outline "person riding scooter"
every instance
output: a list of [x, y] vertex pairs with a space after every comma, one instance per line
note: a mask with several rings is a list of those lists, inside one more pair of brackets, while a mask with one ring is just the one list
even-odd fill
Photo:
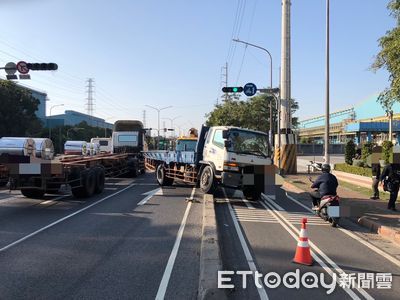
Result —
[[321, 203], [321, 199], [325, 196], [337, 196], [337, 191], [338, 183], [337, 179], [334, 175], [330, 173], [331, 169], [329, 164], [323, 164], [321, 170], [322, 168], [322, 174], [315, 180], [311, 186], [314, 189], [318, 189], [310, 193], [314, 206], [313, 210], [318, 210], [326, 203]]

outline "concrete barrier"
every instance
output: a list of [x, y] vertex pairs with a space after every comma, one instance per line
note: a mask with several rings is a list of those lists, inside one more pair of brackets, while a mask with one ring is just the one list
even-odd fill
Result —
[[208, 194], [204, 195], [203, 208], [203, 221], [202, 236], [200, 258], [200, 270], [198, 294], [198, 300], [209, 299], [227, 299], [224, 290], [218, 289], [218, 271], [222, 269], [222, 264], [220, 251], [219, 247], [216, 218], [214, 206], [214, 199], [212, 195]]

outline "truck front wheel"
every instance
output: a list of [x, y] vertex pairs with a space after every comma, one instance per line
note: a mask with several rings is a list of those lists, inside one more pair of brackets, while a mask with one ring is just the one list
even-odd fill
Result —
[[165, 170], [164, 166], [161, 164], [159, 165], [158, 166], [156, 172], [157, 180], [160, 186], [170, 186], [172, 185], [174, 180], [172, 178], [166, 177]]
[[216, 189], [216, 183], [215, 179], [214, 172], [211, 166], [205, 166], [203, 170], [202, 171], [200, 178], [200, 188], [202, 191], [203, 192], [207, 194], [214, 194], [214, 193]]

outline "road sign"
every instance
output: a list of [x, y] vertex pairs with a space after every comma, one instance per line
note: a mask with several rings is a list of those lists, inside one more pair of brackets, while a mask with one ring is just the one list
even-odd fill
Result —
[[20, 74], [19, 77], [20, 80], [24, 80], [31, 79], [30, 74]]
[[25, 61], [21, 61], [17, 63], [16, 67], [19, 73], [24, 74], [25, 74], [29, 73], [29, 69], [26, 62]]
[[14, 75], [16, 72], [16, 64], [14, 62], [10, 62], [5, 65], [5, 72], [9, 75]]
[[259, 92], [262, 93], [276, 94], [279, 93], [279, 88], [275, 88], [269, 89], [271, 88], [267, 88], [263, 89], [258, 89]]
[[244, 94], [249, 97], [250, 97], [255, 95], [257, 91], [257, 88], [255, 84], [251, 83], [247, 83], [243, 88]]

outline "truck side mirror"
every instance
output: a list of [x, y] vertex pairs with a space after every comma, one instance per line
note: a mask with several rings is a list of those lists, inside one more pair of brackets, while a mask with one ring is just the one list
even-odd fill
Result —
[[223, 139], [227, 139], [229, 134], [229, 131], [228, 130], [224, 130], [223, 129], [222, 134]]
[[224, 143], [225, 148], [227, 148], [231, 147], [232, 144], [230, 140], [225, 140]]

